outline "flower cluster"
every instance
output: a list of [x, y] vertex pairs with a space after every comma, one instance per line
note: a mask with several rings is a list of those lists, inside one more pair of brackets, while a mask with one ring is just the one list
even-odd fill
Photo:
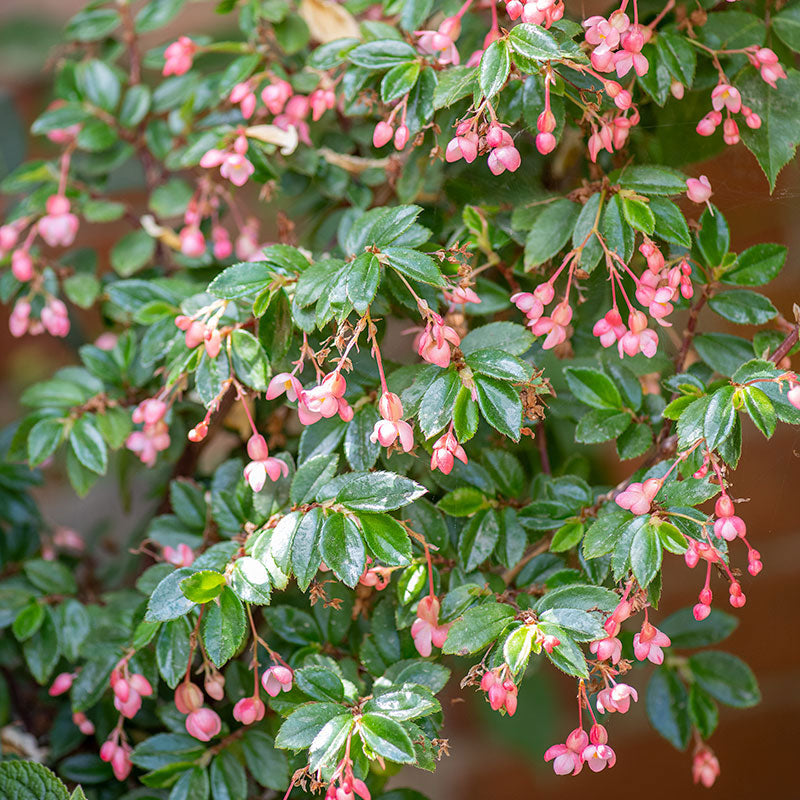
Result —
[[151, 468], [155, 463], [158, 453], [167, 449], [170, 444], [169, 429], [165, 419], [168, 409], [167, 403], [157, 397], [153, 397], [142, 401], [134, 410], [132, 414], [132, 421], [138, 425], [142, 425], [142, 429], [131, 432], [125, 442], [125, 446], [137, 455], [143, 464]]

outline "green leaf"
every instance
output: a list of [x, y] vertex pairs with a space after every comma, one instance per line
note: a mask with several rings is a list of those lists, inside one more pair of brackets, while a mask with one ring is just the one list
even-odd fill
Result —
[[321, 666], [308, 666], [295, 671], [294, 675], [298, 688], [313, 699], [320, 701], [328, 701], [338, 703], [342, 702], [344, 698], [344, 686], [340, 677], [331, 669]]
[[706, 209], [700, 219], [700, 230], [696, 237], [697, 247], [705, 263], [710, 267], [716, 267], [721, 265], [730, 245], [729, 229], [726, 221], [719, 210], [715, 209], [713, 215], [710, 209]]
[[663, 197], [651, 197], [649, 207], [655, 218], [655, 234], [666, 241], [687, 248], [691, 248], [691, 237], [685, 217], [675, 203]]
[[69, 441], [73, 452], [80, 463], [88, 469], [98, 474], [105, 474], [107, 467], [107, 448], [105, 442], [93, 422], [91, 415], [85, 413], [75, 424], [70, 432]]
[[50, 561], [40, 558], [35, 558], [24, 561], [23, 568], [26, 577], [32, 584], [45, 593], [71, 595], [77, 593], [78, 589], [76, 580], [69, 568], [64, 564], [58, 561]]
[[744, 407], [753, 422], [767, 438], [772, 438], [777, 422], [777, 416], [774, 405], [765, 392], [755, 386], [747, 386], [744, 391]]
[[55, 621], [51, 609], [47, 608], [39, 630], [22, 644], [22, 649], [28, 669], [35, 680], [41, 685], [45, 684], [49, 679], [60, 657], [60, 649]]
[[410, 539], [405, 529], [393, 518], [386, 514], [380, 514], [361, 512], [357, 514], [367, 546], [374, 556], [384, 563], [391, 566], [409, 564], [412, 554]]
[[28, 459], [31, 467], [38, 466], [53, 454], [61, 441], [65, 424], [60, 419], [49, 417], [39, 420], [31, 429], [27, 441]]
[[370, 304], [374, 300], [380, 280], [380, 263], [375, 253], [362, 253], [351, 263], [347, 278], [347, 294], [355, 309], [360, 314], [365, 313]]
[[622, 534], [623, 529], [631, 519], [630, 514], [620, 509], [612, 509], [611, 511], [602, 515], [588, 528], [583, 541], [583, 553], [585, 558], [590, 559], [599, 557], [612, 552]]
[[800, 132], [796, 123], [800, 112], [800, 72], [792, 68], [787, 69], [787, 79], [780, 79], [775, 90], [765, 83], [755, 69], [749, 68], [737, 80], [736, 85], [751, 108], [761, 119], [763, 125], [756, 131], [744, 126], [740, 127], [741, 137], [746, 147], [753, 153], [768, 179], [770, 191], [774, 190], [777, 177], [781, 170], [794, 156], [797, 145], [800, 141]]
[[434, 260], [431, 256], [408, 247], [390, 246], [382, 248], [382, 252], [386, 257], [390, 266], [407, 277], [428, 284], [441, 287], [447, 285], [442, 276]]
[[292, 504], [296, 506], [312, 501], [318, 490], [332, 479], [336, 473], [339, 457], [335, 454], [320, 454], [305, 460], [295, 473], [291, 484], [290, 497]]
[[621, 434], [617, 440], [617, 454], [621, 460], [636, 458], [646, 452], [652, 444], [653, 440], [652, 429], [645, 423], [636, 423], [628, 428]]
[[522, 405], [518, 390], [507, 383], [490, 378], [481, 376], [475, 379], [478, 401], [478, 405], [483, 416], [489, 424], [501, 433], [509, 437], [515, 442], [519, 440], [522, 421]]
[[348, 736], [352, 730], [355, 722], [351, 713], [341, 713], [325, 725], [315, 738], [309, 750], [309, 769], [316, 770], [327, 767], [332, 768], [338, 763], [341, 757], [341, 751]]
[[443, 654], [470, 655], [483, 649], [496, 639], [515, 615], [514, 608], [501, 603], [487, 603], [467, 610], [462, 617], [455, 621], [442, 648]]
[[183, 579], [192, 574], [193, 570], [189, 568], [180, 568], [165, 577], [154, 590], [149, 600], [145, 620], [149, 622], [161, 622], [176, 619], [186, 614], [194, 608], [195, 604], [186, 597], [181, 590], [180, 585]]
[[622, 409], [623, 405], [620, 393], [609, 377], [599, 370], [586, 367], [568, 367], [563, 371], [570, 389], [577, 399], [586, 404], [598, 409]]
[[462, 386], [458, 393], [452, 414], [455, 434], [458, 441], [462, 443], [467, 441], [473, 437], [477, 431], [479, 420], [479, 415], [477, 403], [472, 399], [470, 390], [466, 387]]
[[247, 795], [247, 778], [243, 765], [230, 749], [224, 749], [212, 759], [210, 769], [210, 783], [213, 800], [239, 800]]
[[482, 94], [488, 99], [497, 94], [506, 82], [510, 69], [510, 56], [507, 43], [504, 39], [496, 39], [484, 50], [480, 60], [479, 69], [479, 83]]
[[717, 448], [723, 440], [727, 438], [733, 430], [736, 417], [736, 411], [733, 405], [733, 398], [735, 391], [732, 386], [724, 386], [716, 391], [710, 398], [704, 420], [704, 434], [708, 448], [712, 450]]
[[356, 511], [385, 511], [394, 510], [412, 502], [426, 493], [426, 489], [419, 484], [403, 476], [383, 471], [368, 472], [355, 472], [340, 476], [335, 500]]
[[767, 283], [777, 277], [786, 262], [787, 248], [781, 245], [768, 243], [755, 245], [740, 253], [732, 268], [725, 271], [721, 277], [722, 283], [747, 286], [759, 286]]
[[557, 530], [552, 539], [550, 545], [550, 551], [555, 553], [566, 552], [579, 544], [584, 534], [584, 525], [580, 522], [576, 520], [567, 523]]
[[300, 706], [291, 712], [282, 725], [275, 740], [275, 746], [281, 749], [299, 750], [310, 747], [316, 736], [329, 721], [343, 713], [343, 706], [337, 704], [322, 702], [318, 703], [312, 702]]
[[472, 486], [461, 486], [441, 497], [442, 498], [436, 506], [442, 511], [450, 516], [471, 516], [480, 510], [488, 507], [488, 499], [482, 491]]
[[635, 229], [647, 234], [653, 234], [655, 227], [655, 217], [647, 204], [641, 201], [625, 196], [623, 199], [623, 211], [626, 221]]
[[318, 508], [315, 508], [303, 515], [294, 534], [292, 542], [292, 552], [291, 559], [292, 571], [296, 577], [300, 589], [305, 592], [320, 566], [321, 558], [319, 544], [323, 522], [322, 515]]
[[365, 553], [364, 544], [360, 531], [350, 518], [338, 513], [328, 515], [323, 527], [319, 546], [322, 559], [338, 578], [351, 588], [355, 586], [364, 570], [365, 564]]
[[686, 193], [686, 177], [677, 170], [668, 167], [657, 165], [637, 165], [626, 168], [619, 176], [619, 183], [623, 188], [649, 195], [673, 195]]
[[771, 17], [771, 27], [774, 32], [782, 42], [795, 52], [800, 52], [800, 6], [796, 3], [792, 3]]
[[420, 61], [399, 64], [391, 68], [384, 76], [381, 82], [381, 100], [385, 103], [389, 103], [409, 93], [417, 81], [420, 71]]
[[235, 370], [240, 379], [246, 384], [257, 391], [266, 391], [271, 373], [270, 365], [258, 339], [246, 330], [236, 328], [230, 335], [232, 362]]
[[361, 719], [359, 730], [361, 737], [366, 745], [377, 754], [397, 763], [413, 763], [416, 759], [412, 740], [402, 725], [389, 717], [381, 714], [365, 713]]
[[651, 524], [645, 524], [638, 529], [634, 536], [630, 552], [631, 567], [634, 575], [642, 588], [646, 588], [655, 577], [661, 565], [662, 557], [662, 546], [656, 530]]
[[222, 299], [232, 299], [253, 298], [267, 288], [274, 275], [272, 270], [266, 262], [243, 262], [229, 267], [221, 272], [211, 283], [208, 288], [209, 292]]
[[458, 100], [474, 93], [477, 89], [477, 67], [451, 66], [446, 70], [441, 71], [433, 97], [433, 106], [436, 110], [449, 107]]
[[519, 356], [526, 352], [534, 342], [534, 336], [523, 326], [515, 323], [507, 322], [493, 322], [470, 331], [462, 340], [460, 347], [465, 356], [487, 348], [500, 349], [510, 354]]
[[552, 653], [546, 653], [548, 660], [564, 673], [577, 677], [588, 678], [588, 670], [585, 658], [581, 649], [569, 635], [560, 626], [544, 623], [539, 626], [544, 634], [556, 636], [561, 643], [552, 649]]
[[369, 440], [375, 424], [379, 420], [379, 416], [374, 406], [368, 405], [358, 410], [348, 425], [345, 436], [344, 447], [345, 455], [352, 468], [356, 470], [367, 470], [373, 467], [380, 453], [380, 443]]
[[151, 262], [155, 255], [156, 247], [156, 241], [143, 230], [137, 230], [129, 233], [122, 237], [113, 247], [111, 253], [111, 264], [115, 271], [123, 277], [129, 277]]
[[219, 668], [234, 656], [244, 641], [246, 628], [245, 612], [241, 602], [229, 587], [224, 587], [219, 597], [207, 604], [201, 623], [200, 630], [206, 651], [214, 664]]
[[691, 730], [688, 708], [688, 692], [671, 668], [661, 667], [654, 671], [648, 684], [646, 696], [646, 708], [648, 717], [654, 729], [679, 750], [685, 749], [689, 741]]
[[39, 603], [35, 602], [31, 602], [20, 611], [13, 623], [12, 628], [13, 634], [17, 641], [21, 642], [25, 641], [35, 634], [40, 629], [45, 617], [45, 607]]
[[451, 421], [455, 402], [462, 386], [457, 371], [454, 369], [440, 370], [420, 400], [418, 416], [421, 432], [427, 439], [437, 433]]
[[753, 352], [751, 344], [745, 339], [724, 333], [706, 333], [696, 337], [694, 343], [695, 348], [702, 359], [717, 372], [723, 375], [730, 376], [744, 363], [752, 358]]
[[761, 699], [761, 694], [755, 677], [750, 668], [739, 658], [729, 653], [714, 651], [704, 651], [690, 656], [688, 665], [697, 683], [714, 698], [727, 705], [739, 708], [749, 707], [758, 704]]
[[103, 61], [95, 59], [82, 62], [78, 65], [75, 71], [76, 80], [80, 89], [87, 100], [94, 105], [108, 112], [114, 111], [120, 101], [121, 85], [116, 73]]
[[591, 409], [580, 419], [575, 432], [575, 438], [578, 442], [590, 444], [602, 442], [614, 439], [624, 432], [631, 425], [631, 416], [626, 412], [610, 408]]
[[560, 57], [562, 54], [561, 49], [553, 34], [540, 26], [528, 23], [520, 23], [511, 28], [508, 38], [508, 42], [514, 52], [528, 59], [536, 61], [544, 61]]
[[110, 34], [119, 26], [121, 19], [117, 11], [113, 9], [93, 8], [86, 8], [71, 18], [66, 27], [64, 34], [67, 39], [76, 41], [85, 42], [95, 41], [104, 38]]
[[69, 800], [69, 794], [65, 785], [48, 769], [41, 764], [32, 761], [11, 760], [0, 763], [0, 794], [9, 800]]
[[208, 800], [210, 793], [209, 774], [207, 770], [199, 767], [193, 767], [182, 774], [174, 785], [169, 796], [169, 800]]
[[226, 582], [225, 575], [209, 570], [203, 570], [192, 574], [181, 581], [180, 587], [185, 597], [195, 603], [201, 604], [211, 601], [220, 595]]
[[243, 753], [248, 770], [256, 781], [261, 785], [279, 793], [284, 791], [290, 780], [288, 765], [286, 755], [276, 750], [274, 740], [261, 730], [249, 729], [241, 739]]
[[135, 21], [135, 28], [137, 33], [152, 31], [164, 26], [177, 16], [186, 1], [187, 0], [150, 0], [139, 12], [136, 16]]
[[138, 84], [130, 87], [125, 94], [119, 114], [119, 120], [121, 125], [128, 128], [132, 128], [138, 125], [144, 118], [147, 114], [150, 108], [151, 94], [150, 88], [143, 84]]
[[499, 527], [496, 515], [489, 510], [476, 515], [463, 529], [459, 539], [458, 553], [465, 572], [469, 573], [476, 568], [488, 558], [494, 549], [499, 537]]
[[673, 78], [690, 89], [693, 83], [696, 67], [696, 50], [687, 42], [685, 37], [679, 34], [661, 30], [656, 39], [656, 46], [662, 61]]
[[500, 349], [494, 348], [486, 348], [469, 353], [466, 358], [467, 364], [476, 373], [503, 380], [524, 383], [531, 378], [531, 367], [520, 359]]
[[175, 689], [185, 675], [191, 649], [190, 640], [190, 629], [186, 619], [181, 618], [166, 623], [161, 627], [156, 644], [156, 656], [159, 672], [164, 680], [171, 689]]
[[702, 739], [708, 739], [717, 727], [718, 721], [718, 708], [714, 701], [696, 682], [690, 685], [689, 698], [689, 714], [692, 722], [698, 730]]
[[720, 293], [709, 299], [708, 304], [715, 312], [724, 318], [740, 324], [757, 325], [763, 324], [777, 316], [777, 310], [767, 297], [758, 293], [746, 290], [734, 290]]
[[671, 615], [659, 624], [659, 628], [670, 637], [673, 647], [677, 649], [686, 649], [706, 647], [717, 643], [728, 637], [737, 627], [739, 623], [737, 618], [720, 610], [714, 609], [706, 619], [699, 621], [695, 619], [691, 608], [687, 607]]
[[359, 45], [348, 52], [348, 59], [355, 65], [373, 70], [381, 70], [388, 69], [402, 63], [417, 60], [417, 52], [410, 45], [405, 42], [393, 39], [381, 39]]
[[526, 269], [539, 265], [556, 255], [566, 244], [573, 232], [581, 207], [577, 204], [564, 198], [559, 198], [545, 206], [543, 211], [537, 216], [527, 236], [525, 244], [525, 263]]

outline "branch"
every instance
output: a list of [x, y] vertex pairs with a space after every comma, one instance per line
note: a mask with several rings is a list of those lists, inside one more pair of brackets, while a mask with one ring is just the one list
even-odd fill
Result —
[[789, 352], [798, 342], [800, 334], [800, 324], [795, 324], [792, 330], [774, 352], [768, 359], [777, 365], [783, 358], [787, 356]]

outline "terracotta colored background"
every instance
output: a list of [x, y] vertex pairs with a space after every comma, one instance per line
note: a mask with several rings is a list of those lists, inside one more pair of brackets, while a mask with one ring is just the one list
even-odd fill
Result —
[[[769, 444], [746, 422], [744, 457], [735, 477], [735, 495], [753, 498], [744, 511], [753, 544], [762, 552], [765, 569], [756, 581], [746, 576], [747, 606], [737, 613], [742, 624], [723, 647], [744, 656], [758, 674], [763, 694], [762, 705], [745, 711], [722, 708], [720, 727], [711, 741], [722, 763], [722, 774], [710, 795], [721, 798], [751, 794], [755, 797], [800, 798], [794, 775], [798, 714], [800, 710], [798, 623], [800, 619], [800, 503], [800, 431], [781, 425]], [[416, 786], [435, 800], [468, 798], [581, 797], [609, 798], [640, 793], [652, 800], [709, 793], [690, 784], [690, 754], [677, 752], [649, 728], [642, 703], [623, 718], [618, 715], [610, 723], [611, 742], [618, 755], [618, 766], [597, 776], [586, 771], [577, 778], [556, 778], [540, 759], [547, 745], [562, 739], [573, 726], [573, 682], [549, 669], [524, 681], [517, 717], [502, 720], [475, 697], [454, 690], [445, 702], [451, 756], [442, 761], [435, 777], [409, 769], [396, 784]], [[709, 164], [696, 165], [693, 174], [707, 173], [715, 190], [714, 200], [730, 221], [733, 249], [738, 251], [760, 241], [777, 241], [789, 245], [789, 260], [782, 276], [768, 290], [781, 313], [790, 318], [792, 303], [800, 301], [800, 176], [796, 162], [785, 169], [771, 198], [765, 180], [744, 146], [737, 146]], [[19, 119], [30, 121], [48, 102], [45, 63], [58, 36], [58, 25], [84, 5], [80, 0], [0, 0], [0, 124], [3, 156], [12, 162], [30, 152]], [[0, 309], [0, 424], [15, 418], [18, 390], [73, 359], [71, 346], [97, 331], [92, 317], [82, 318], [71, 341], [64, 343], [43, 337], [12, 341], [7, 332], [7, 311]], [[76, 500], [67, 486], [56, 479], [41, 496], [50, 522], [74, 525], [87, 533], [113, 513], [117, 531], [130, 531], [147, 510], [147, 500], [136, 501], [130, 514], [123, 512], [112, 486], [100, 483], [83, 503]], [[688, 571], [679, 557], [667, 558], [661, 616], [693, 602], [703, 580], [699, 570]], [[111, 226], [91, 226], [80, 243], [98, 248], [102, 265], [118, 232]], [[192, 5], [193, 26], [213, 22], [212, 2]], [[643, 692], [647, 670], [636, 670], [631, 679]], [[716, 596], [725, 600], [721, 585]]]

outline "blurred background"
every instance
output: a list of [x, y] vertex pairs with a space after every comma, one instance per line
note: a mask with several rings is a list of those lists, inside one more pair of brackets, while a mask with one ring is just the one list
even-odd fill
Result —
[[[393, 784], [417, 787], [433, 800], [543, 796], [568, 800], [590, 793], [600, 800], [639, 790], [652, 799], [709, 795], [726, 798], [751, 792], [757, 797], [800, 798], [792, 776], [796, 742], [794, 732], [800, 700], [800, 431], [781, 424], [770, 443], [745, 422], [744, 458], [735, 476], [734, 495], [752, 499], [742, 511], [765, 566], [757, 581], [745, 575], [746, 607], [736, 613], [742, 623], [722, 648], [741, 654], [757, 672], [764, 698], [757, 708], [740, 711], [721, 706], [720, 725], [710, 742], [721, 762], [722, 774], [711, 791], [691, 785], [691, 752], [679, 753], [650, 728], [643, 711], [648, 668], [635, 669], [627, 679], [640, 690], [641, 705], [609, 722], [611, 742], [619, 757], [615, 769], [595, 775], [586, 770], [576, 778], [557, 778], [542, 760], [543, 751], [574, 728], [574, 681], [547, 669], [525, 680], [516, 717], [500, 719], [471, 688], [461, 692], [455, 685], [443, 701], [451, 755], [443, 759], [435, 776], [408, 769]], [[24, 159], [41, 153], [45, 143], [27, 139], [26, 128], [49, 102], [50, 69], [63, 23], [85, 5], [81, 0], [0, 0], [0, 178]], [[689, 172], [709, 175], [716, 203], [729, 219], [734, 252], [764, 240], [789, 246], [788, 266], [767, 291], [780, 312], [791, 320], [793, 302], [800, 302], [800, 170], [796, 160], [782, 172], [773, 196], [752, 155], [740, 144], [707, 163], [694, 165]], [[100, 332], [99, 322], [88, 313], [80, 317], [67, 341], [41, 337], [12, 340], [7, 330], [7, 309], [0, 308], [0, 427], [17, 417], [16, 399], [24, 387], [74, 360], [74, 349]], [[99, 483], [82, 502], [58, 474], [48, 474], [48, 485], [38, 493], [48, 523], [73, 527], [85, 534], [123, 542], [148, 513], [148, 498], [134, 499], [131, 512], [124, 511], [112, 479]], [[664, 596], [656, 620], [695, 601], [703, 576], [686, 568], [681, 557], [671, 557], [665, 564]], [[101, 265], [108, 265], [108, 251], [121, 232], [112, 225], [83, 226], [78, 244], [96, 249]], [[190, 9], [193, 32], [220, 26], [211, 2], [199, 2]], [[611, 448], [606, 458], [609, 484], [629, 475], [630, 463], [620, 467]], [[123, 177], [117, 191], [133, 200], [138, 192], [134, 175], [127, 183]], [[676, 126], [675, 137], [693, 135], [692, 126]], [[720, 586], [717, 603], [725, 600]], [[800, 354], [792, 366], [800, 369]], [[185, 32], [176, 26], [171, 35]]]

